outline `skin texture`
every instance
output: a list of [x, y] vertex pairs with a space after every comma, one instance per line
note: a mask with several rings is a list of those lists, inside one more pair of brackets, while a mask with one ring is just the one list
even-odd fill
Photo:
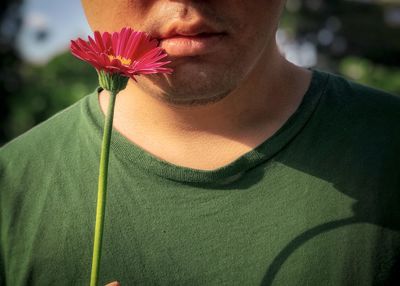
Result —
[[[192, 24], [203, 21], [217, 30], [227, 32], [220, 49], [209, 53], [188, 57], [168, 57], [173, 61], [169, 66], [175, 70], [171, 75], [160, 74], [137, 77], [137, 83], [131, 80], [127, 88], [118, 94], [115, 109], [114, 128], [127, 138], [153, 155], [174, 164], [197, 169], [212, 170], [229, 163], [255, 147], [275, 133], [295, 111], [299, 105], [310, 81], [310, 72], [288, 63], [279, 53], [275, 40], [275, 34], [284, 4], [284, 0], [208, 0], [204, 1], [164, 0], [81, 0], [89, 23], [93, 30], [106, 31], [118, 31], [125, 26], [147, 32], [154, 36], [164, 31], [173, 23]], [[102, 91], [99, 97], [101, 109], [106, 113], [109, 93]]]

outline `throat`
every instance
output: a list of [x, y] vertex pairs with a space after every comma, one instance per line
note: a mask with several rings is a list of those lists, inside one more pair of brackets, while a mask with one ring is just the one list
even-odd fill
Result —
[[245, 154], [251, 151], [253, 147], [244, 145], [239, 142], [229, 142], [226, 140], [221, 140], [225, 142], [217, 144], [215, 142], [206, 144], [197, 144], [193, 146], [188, 146], [184, 147], [177, 144], [169, 144], [162, 146], [156, 146], [159, 144], [150, 144], [146, 143], [142, 145], [138, 145], [141, 143], [134, 142], [147, 152], [156, 157], [171, 164], [181, 167], [192, 168], [192, 169], [208, 171], [215, 170], [230, 164]]

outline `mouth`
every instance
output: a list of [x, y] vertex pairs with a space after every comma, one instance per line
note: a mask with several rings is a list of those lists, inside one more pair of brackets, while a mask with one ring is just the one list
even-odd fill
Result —
[[228, 33], [211, 28], [203, 23], [197, 23], [190, 25], [184, 25], [177, 23], [173, 24], [165, 33], [160, 35], [158, 39], [160, 42], [160, 47], [163, 48], [170, 57], [178, 57], [204, 55], [215, 52], [221, 48], [223, 41], [226, 37]]
[[192, 56], [201, 55], [211, 53], [216, 51], [220, 48], [224, 38], [226, 37], [227, 33], [214, 33], [205, 32], [197, 34], [191, 35], [174, 34], [164, 38], [160, 38], [160, 47], [164, 49], [168, 55], [173, 57]]

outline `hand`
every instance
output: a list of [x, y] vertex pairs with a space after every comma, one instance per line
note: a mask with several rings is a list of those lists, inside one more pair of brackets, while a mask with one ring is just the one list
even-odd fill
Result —
[[113, 281], [115, 282], [112, 282], [106, 285], [107, 286], [120, 286], [119, 282], [117, 281]]

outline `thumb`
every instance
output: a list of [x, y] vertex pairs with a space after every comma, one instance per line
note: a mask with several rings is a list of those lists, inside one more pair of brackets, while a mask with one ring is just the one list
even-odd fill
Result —
[[112, 282], [106, 285], [107, 286], [120, 286], [119, 282], [117, 281], [113, 281], [115, 282]]

